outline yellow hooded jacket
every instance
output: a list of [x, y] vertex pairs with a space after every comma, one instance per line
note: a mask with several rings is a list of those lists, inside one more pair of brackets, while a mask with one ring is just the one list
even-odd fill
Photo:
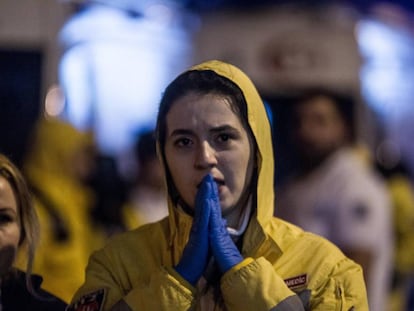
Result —
[[[244, 235], [242, 254], [245, 260], [225, 273], [220, 281], [221, 291], [226, 306], [215, 305], [214, 310], [359, 310], [363, 311], [368, 310], [365, 286], [360, 266], [344, 256], [338, 248], [323, 238], [302, 230], [273, 216], [274, 202], [273, 176], [274, 166], [270, 127], [263, 104], [254, 86], [247, 76], [234, 66], [218, 61], [210, 61], [192, 68], [196, 70], [212, 70], [236, 83], [244, 93], [248, 106], [248, 119], [258, 147], [258, 178], [256, 210], [252, 217]], [[169, 217], [160, 221], [114, 237], [105, 247], [91, 256], [86, 273], [86, 281], [76, 294], [69, 310], [80, 310], [87, 305], [97, 307], [89, 310], [122, 310], [117, 308], [121, 305], [123, 310], [202, 310], [199, 292], [172, 269], [178, 263], [189, 236], [192, 221], [191, 217], [175, 207], [169, 200]]]
[[[97, 249], [98, 233], [92, 230], [92, 223], [90, 219], [90, 209], [92, 205], [92, 193], [78, 180], [73, 169], [76, 159], [75, 155], [93, 144], [91, 135], [77, 130], [70, 124], [57, 119], [39, 119], [32, 144], [24, 165], [23, 170], [33, 192], [35, 207], [38, 214], [41, 228], [39, 246], [36, 251], [33, 272], [43, 277], [42, 287], [69, 303], [75, 292], [84, 281], [84, 272], [89, 256], [93, 250]], [[19, 259], [18, 267], [24, 268], [24, 259]], [[102, 241], [98, 246], [104, 245]]]

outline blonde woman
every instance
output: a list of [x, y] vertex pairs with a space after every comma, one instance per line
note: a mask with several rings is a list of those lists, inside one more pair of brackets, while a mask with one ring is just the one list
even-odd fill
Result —
[[[66, 304], [49, 293], [40, 288], [42, 280], [40, 276], [33, 275], [31, 274], [38, 237], [38, 220], [31, 199], [30, 193], [25, 181], [18, 168], [5, 156], [0, 153], [0, 277], [1, 285], [0, 310], [5, 311], [17, 310], [21, 311], [30, 310], [65, 310]], [[27, 262], [26, 273], [13, 267], [19, 249], [26, 252]]]

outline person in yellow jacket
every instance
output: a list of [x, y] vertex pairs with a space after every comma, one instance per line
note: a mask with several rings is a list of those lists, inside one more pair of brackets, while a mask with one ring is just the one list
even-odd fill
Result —
[[[93, 164], [90, 152], [93, 147], [93, 139], [90, 133], [79, 131], [70, 124], [56, 118], [41, 118], [36, 125], [32, 140], [22, 170], [25, 175], [34, 198], [35, 207], [39, 216], [40, 228], [40, 240], [33, 267], [34, 272], [44, 277], [43, 287], [68, 303], [76, 290], [84, 282], [84, 272], [90, 253], [97, 248], [103, 245], [98, 233], [93, 231], [90, 218], [90, 211], [93, 200], [93, 194], [82, 180], [86, 177]], [[24, 263], [20, 258], [19, 263]]]
[[409, 289], [410, 283], [414, 284], [414, 195], [412, 183], [409, 172], [402, 161], [392, 166], [387, 166], [385, 161], [378, 161], [375, 166], [379, 171], [385, 177], [392, 201], [393, 209], [393, 219], [395, 236], [393, 281], [388, 306], [389, 311], [393, 310], [397, 311], [402, 310], [413, 310], [412, 306], [408, 306], [410, 297]]
[[274, 161], [272, 147], [271, 130], [263, 103], [251, 80], [235, 66], [219, 61], [209, 61], [193, 67], [176, 78], [166, 89], [161, 101], [157, 123], [157, 138], [160, 157], [165, 168], [169, 205], [169, 217], [113, 237], [109, 243], [91, 256], [86, 272], [85, 282], [76, 293], [68, 310], [303, 310], [368, 310], [366, 290], [361, 267], [347, 257], [334, 245], [322, 237], [306, 232], [295, 226], [273, 216], [274, 200]]

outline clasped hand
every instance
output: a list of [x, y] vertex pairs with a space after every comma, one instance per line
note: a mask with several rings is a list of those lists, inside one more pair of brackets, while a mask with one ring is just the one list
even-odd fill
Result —
[[237, 264], [241, 262], [243, 258], [230, 236], [225, 226], [225, 221], [221, 216], [221, 210], [217, 186], [210, 173], [203, 178], [195, 200], [195, 208], [194, 217], [189, 239], [185, 247], [180, 261], [175, 268], [178, 273], [191, 284], [195, 285], [203, 273], [208, 263], [210, 255], [214, 257], [222, 273], [224, 273]]

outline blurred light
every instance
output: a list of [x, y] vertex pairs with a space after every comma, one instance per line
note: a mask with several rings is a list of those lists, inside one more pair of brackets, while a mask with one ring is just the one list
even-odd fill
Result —
[[147, 8], [146, 9], [144, 13], [146, 17], [155, 19], [162, 23], [166, 24], [170, 22], [171, 21], [173, 17], [173, 13], [171, 9], [165, 5], [159, 4], [156, 4], [152, 5]]
[[56, 117], [60, 115], [63, 111], [65, 106], [64, 96], [59, 86], [57, 85], [52, 85], [48, 90], [45, 99], [45, 107], [44, 111], [46, 115], [47, 116]]
[[396, 161], [405, 161], [410, 170], [414, 172], [414, 146], [412, 142], [414, 133], [414, 104], [414, 35], [411, 29], [412, 25], [399, 23], [384, 23], [379, 20], [368, 19], [360, 22], [356, 30], [357, 37], [361, 53], [364, 61], [361, 67], [361, 90], [363, 98], [381, 120], [381, 134], [388, 140], [380, 144], [376, 152], [377, 160], [386, 167], [391, 168], [396, 165]]
[[190, 56], [189, 33], [180, 22], [182, 17], [181, 12], [155, 1], [146, 0], [138, 5], [146, 6], [141, 17], [133, 16], [115, 7], [100, 5], [92, 6], [71, 18], [64, 26], [60, 34], [60, 38], [65, 49], [60, 64], [60, 79], [67, 101], [64, 117], [78, 128], [82, 129], [89, 128], [94, 129], [99, 149], [105, 154], [117, 155], [129, 149], [135, 137], [134, 133], [141, 127], [154, 126], [159, 103], [163, 90], [174, 77], [189, 66]]
[[373, 107], [375, 111], [382, 115], [392, 114], [393, 115], [403, 114], [413, 106], [411, 104], [414, 93], [414, 86], [412, 82], [414, 74], [414, 43], [412, 35], [403, 29], [390, 26], [374, 20], [362, 20], [358, 25], [356, 29], [356, 33], [360, 50], [364, 60], [361, 71], [361, 86], [363, 95], [369, 104]]

